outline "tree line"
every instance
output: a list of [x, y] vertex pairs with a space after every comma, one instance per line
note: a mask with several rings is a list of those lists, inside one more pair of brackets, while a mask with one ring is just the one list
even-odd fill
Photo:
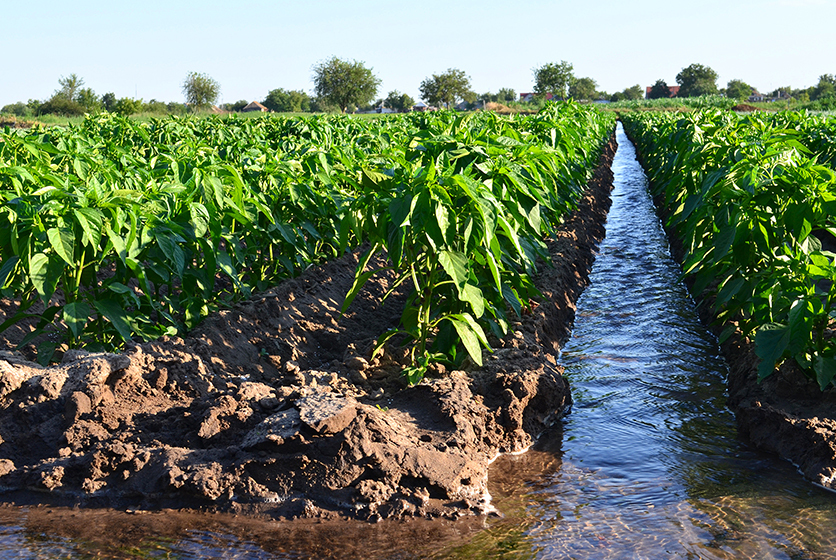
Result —
[[[363, 62], [343, 60], [335, 56], [313, 66], [314, 93], [280, 88], [269, 91], [260, 103], [269, 110], [276, 112], [341, 112], [387, 108], [392, 111], [404, 112], [412, 109], [416, 101], [407, 94], [394, 90], [385, 97], [376, 98], [381, 81]], [[117, 98], [112, 92], [98, 96], [91, 88], [84, 87], [84, 80], [75, 74], [59, 78], [59, 87], [47, 101], [31, 100], [4, 106], [0, 112], [23, 117], [56, 114], [70, 116], [105, 111], [128, 115], [139, 113], [180, 114], [208, 109], [216, 103], [220, 95], [220, 84], [206, 74], [189, 72], [182, 85], [184, 102], [166, 102], [128, 98]], [[573, 65], [565, 60], [558, 63], [548, 63], [534, 69], [534, 104], [541, 104], [545, 98], [597, 101], [618, 101], [645, 98], [645, 90], [638, 84], [610, 94], [599, 89], [593, 78], [575, 76]], [[423, 100], [435, 107], [470, 109], [485, 107], [488, 103], [515, 104], [519, 102], [516, 90], [504, 87], [495, 93], [487, 92], [479, 94], [472, 89], [470, 78], [462, 69], [450, 68], [445, 71], [425, 78], [418, 87]], [[724, 89], [717, 86], [718, 74], [708, 66], [693, 63], [677, 73], [678, 98], [715, 94], [743, 100], [751, 96], [757, 89], [740, 79], [730, 80]], [[836, 76], [824, 73], [816, 85], [805, 89], [779, 88], [771, 93], [771, 97], [792, 98], [802, 101], [817, 101], [836, 102]], [[672, 90], [664, 79], [658, 79], [649, 90], [646, 96], [651, 99], [673, 97]], [[251, 101], [241, 100], [221, 105], [220, 110], [240, 112]]]

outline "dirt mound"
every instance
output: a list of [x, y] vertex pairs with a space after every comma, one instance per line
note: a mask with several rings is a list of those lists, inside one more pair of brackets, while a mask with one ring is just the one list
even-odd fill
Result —
[[757, 380], [758, 361], [753, 342], [737, 337], [721, 346], [730, 365], [728, 406], [735, 412], [741, 437], [761, 449], [775, 453], [795, 464], [807, 478], [824, 487], [836, 490], [836, 391], [831, 387], [823, 393], [818, 384], [806, 377], [793, 360], [786, 360], [774, 374], [759, 384]]
[[616, 146], [611, 142], [582, 205], [549, 244], [554, 267], [545, 266], [537, 282], [546, 299], [514, 324], [511, 333], [497, 344], [481, 369], [447, 372], [439, 365], [421, 385], [406, 389], [399, 373], [408, 358], [400, 347], [389, 347], [381, 358], [369, 359], [374, 338], [398, 322], [404, 301], [403, 290], [379, 305], [393, 278], [382, 273], [371, 279], [343, 318], [338, 313], [358, 261], [356, 253], [311, 270], [237, 307], [210, 317], [186, 339], [170, 338], [130, 346], [122, 355], [67, 351], [61, 364], [43, 369], [13, 352], [0, 352], [0, 485], [9, 500], [139, 508], [202, 507], [283, 517], [348, 515], [364, 519], [418, 515], [449, 516], [490, 510], [486, 483], [488, 463], [499, 453], [524, 450], [543, 429], [561, 417], [571, 405], [569, 388], [556, 364], [558, 344], [566, 336], [574, 316], [574, 301], [584, 288], [609, 205], [612, 176], [608, 168]]
[[485, 104], [485, 109], [491, 111], [501, 114], [508, 114], [516, 112], [506, 105], [496, 102], [489, 102]]
[[760, 111], [763, 109], [747, 104], [740, 104], [733, 106], [731, 110], [735, 112], [751, 112]]

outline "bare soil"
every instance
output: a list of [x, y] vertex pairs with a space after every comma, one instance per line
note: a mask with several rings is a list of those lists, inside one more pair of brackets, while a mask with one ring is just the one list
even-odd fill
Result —
[[748, 104], [738, 104], [733, 106], [731, 110], [735, 112], [757, 112], [763, 110], [759, 108]]
[[[832, 385], [823, 393], [817, 384], [803, 373], [794, 360], [787, 360], [769, 377], [759, 384], [757, 371], [759, 364], [753, 340], [743, 336], [738, 332], [721, 345], [721, 351], [729, 366], [727, 405], [735, 414], [741, 440], [761, 450], [774, 453], [797, 466], [800, 472], [815, 484], [836, 491], [836, 390]], [[713, 324], [716, 317], [711, 310], [710, 301], [704, 301], [697, 307], [702, 320], [719, 335], [723, 327]], [[679, 241], [668, 232], [673, 254], [682, 263], [684, 251]], [[828, 251], [836, 246], [833, 237], [823, 231], [815, 231]], [[665, 220], [663, 201], [656, 199], [655, 203], [661, 217]], [[637, 151], [643, 166], [641, 154]]]
[[[574, 319], [574, 303], [586, 284], [598, 242], [602, 239], [613, 179], [609, 167], [616, 148], [613, 138], [580, 206], [548, 244], [552, 267], [544, 263], [536, 283], [544, 295], [485, 356], [485, 367], [450, 371], [439, 365], [419, 386], [407, 388], [399, 372], [406, 363], [406, 351], [390, 345], [381, 358], [369, 358], [374, 339], [398, 322], [405, 296], [402, 290], [380, 305], [393, 277], [376, 274], [343, 317], [338, 312], [352, 281], [359, 254], [354, 253], [303, 274], [207, 320], [185, 339], [169, 338], [130, 346], [120, 355], [67, 351], [61, 364], [44, 368], [9, 350], [0, 351], [0, 489], [8, 502], [139, 509], [186, 508], [265, 515], [276, 518], [345, 516], [370, 520], [415, 516], [454, 517], [491, 511], [486, 482], [488, 465], [499, 453], [520, 451], [571, 408], [571, 394], [555, 357]], [[0, 322], [10, 303], [1, 302]]]

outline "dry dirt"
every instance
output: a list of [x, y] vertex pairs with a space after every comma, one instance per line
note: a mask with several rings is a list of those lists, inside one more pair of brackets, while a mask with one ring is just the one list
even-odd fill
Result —
[[[824, 393], [819, 389], [818, 384], [806, 376], [792, 359], [786, 361], [769, 377], [761, 383], [757, 382], [759, 361], [755, 353], [754, 341], [742, 336], [738, 332], [721, 345], [721, 350], [729, 366], [727, 406], [735, 413], [740, 439], [762, 450], [776, 454], [794, 464], [804, 476], [816, 484], [836, 491], [836, 389], [831, 385]], [[711, 326], [715, 318], [706, 300], [697, 307], [701, 318], [718, 336], [723, 327]], [[681, 244], [668, 232], [673, 254], [678, 261], [682, 262], [684, 251]], [[826, 249], [836, 248], [836, 241], [827, 232], [816, 231]], [[657, 209], [664, 222], [662, 201], [655, 199]], [[643, 161], [637, 148], [638, 158]]]
[[43, 368], [10, 351], [0, 351], [0, 486], [7, 501], [142, 509], [189, 508], [265, 515], [276, 518], [348, 516], [368, 520], [413, 516], [454, 517], [491, 510], [486, 484], [488, 464], [498, 453], [521, 451], [571, 407], [570, 390], [556, 362], [559, 344], [566, 337], [574, 317], [574, 302], [585, 286], [610, 203], [613, 138], [581, 204], [548, 245], [554, 267], [543, 265], [536, 282], [545, 297], [513, 325], [512, 333], [497, 343], [482, 368], [446, 372], [442, 366], [416, 387], [406, 388], [399, 373], [407, 357], [399, 347], [389, 347], [381, 359], [369, 359], [374, 339], [399, 321], [404, 295], [397, 293], [381, 307], [379, 303], [392, 277], [375, 275], [342, 318], [338, 312], [357, 265], [356, 253], [309, 271], [240, 305], [211, 317], [185, 339], [169, 338], [129, 346], [121, 355], [68, 351], [61, 364]]

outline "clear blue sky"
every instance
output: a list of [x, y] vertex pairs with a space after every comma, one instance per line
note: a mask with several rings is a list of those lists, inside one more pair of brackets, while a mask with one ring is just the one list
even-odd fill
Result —
[[548, 62], [570, 61], [576, 76], [594, 78], [602, 89], [612, 93], [638, 83], [644, 87], [661, 78], [673, 86], [677, 72], [693, 62], [708, 65], [717, 71], [721, 88], [731, 79], [741, 79], [766, 92], [781, 86], [806, 87], [816, 84], [821, 73], [836, 73], [836, 0], [713, 0], [697, 2], [670, 0], [527, 1], [519, 2], [418, 0], [410, 3], [375, 0], [252, 1], [247, 2], [155, 0], [139, 2], [93, 0], [24, 2], [3, 0], [0, 9], [3, 73], [0, 83], [0, 104], [51, 97], [60, 77], [76, 72], [95, 93], [182, 102], [181, 84], [189, 71], [206, 73], [222, 84], [221, 101], [260, 100], [273, 88], [312, 90], [311, 66], [332, 56], [363, 61], [383, 81], [378, 96], [397, 89], [418, 98], [421, 80], [452, 67], [466, 71], [477, 93], [509, 87], [521, 92], [533, 89], [532, 69]]

